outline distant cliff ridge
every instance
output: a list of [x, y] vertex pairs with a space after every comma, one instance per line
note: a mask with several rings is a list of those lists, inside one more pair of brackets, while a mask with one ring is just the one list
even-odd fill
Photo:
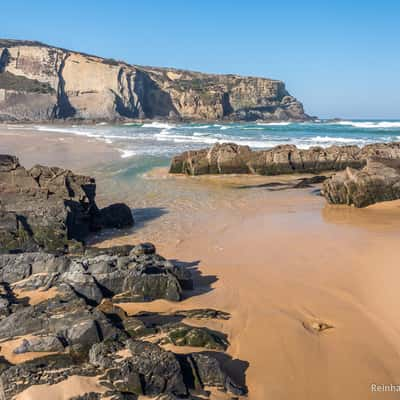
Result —
[[133, 119], [214, 120], [305, 120], [310, 118], [304, 113], [302, 104], [288, 93], [283, 82], [264, 78], [209, 74], [175, 69], [137, 66], [110, 59], [106, 59], [50, 46], [37, 42], [0, 39], [0, 121], [34, 121], [60, 119], [104, 120]]

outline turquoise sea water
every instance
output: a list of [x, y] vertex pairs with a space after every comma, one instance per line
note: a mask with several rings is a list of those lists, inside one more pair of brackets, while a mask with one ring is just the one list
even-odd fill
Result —
[[307, 196], [313, 200], [310, 204], [318, 201], [312, 190], [304, 194], [294, 190], [290, 197], [291, 201], [283, 201], [287, 196], [287, 192], [282, 196], [279, 191], [270, 191], [263, 188], [257, 189], [257, 181], [254, 189], [238, 190], [241, 184], [250, 187], [247, 177], [240, 177], [239, 182], [232, 183], [223, 179], [201, 178], [190, 179], [168, 176], [164, 170], [149, 172], [155, 167], [169, 166], [171, 157], [185, 150], [207, 147], [217, 142], [233, 142], [250, 146], [255, 149], [266, 149], [281, 144], [294, 144], [301, 148], [316, 146], [344, 145], [349, 144], [361, 146], [369, 143], [380, 142], [400, 141], [400, 121], [348, 121], [332, 122], [326, 121], [311, 123], [283, 123], [175, 124], [163, 122], [152, 122], [140, 124], [58, 125], [17, 126], [13, 125], [12, 129], [34, 129], [48, 133], [61, 134], [81, 135], [109, 143], [120, 151], [120, 158], [91, 166], [79, 172], [96, 177], [98, 186], [97, 201], [100, 206], [123, 201], [131, 206], [136, 221], [135, 230], [141, 234], [141, 239], [155, 243], [164, 242], [169, 232], [184, 232], [196, 228], [197, 219], [207, 218], [214, 210], [253, 206], [270, 202], [286, 213], [293, 211], [297, 196]]
[[113, 125], [104, 123], [90, 126], [81, 125], [63, 126], [34, 126], [41, 131], [67, 133], [87, 136], [111, 143], [120, 151], [125, 167], [121, 174], [137, 175], [155, 166], [167, 165], [172, 156], [186, 150], [203, 148], [218, 142], [233, 142], [251, 147], [255, 149], [265, 149], [282, 144], [293, 144], [303, 149], [318, 146], [326, 147], [332, 145], [355, 145], [362, 146], [369, 143], [380, 142], [400, 141], [400, 121], [354, 121], [324, 121], [301, 123], [282, 122], [270, 123], [242, 123], [176, 124], [164, 122], [132, 123]]

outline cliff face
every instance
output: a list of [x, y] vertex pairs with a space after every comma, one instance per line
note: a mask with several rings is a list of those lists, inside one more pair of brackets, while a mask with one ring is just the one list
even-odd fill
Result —
[[233, 75], [217, 75], [164, 68], [142, 67], [53, 47], [36, 42], [9, 40], [0, 40], [0, 120], [11, 120], [15, 121], [61, 119], [65, 118], [114, 120], [124, 118], [143, 118], [210, 120], [289, 120], [304, 120], [309, 118], [304, 112], [302, 104], [288, 93], [283, 82], [264, 78], [244, 77]]

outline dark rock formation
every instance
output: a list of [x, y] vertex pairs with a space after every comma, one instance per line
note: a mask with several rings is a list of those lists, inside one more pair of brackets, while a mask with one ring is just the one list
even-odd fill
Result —
[[96, 184], [94, 179], [89, 177], [75, 174], [71, 171], [55, 167], [47, 167], [38, 165], [28, 170], [21, 166], [16, 156], [0, 155], [0, 252], [15, 251], [35, 251], [41, 249], [49, 251], [64, 251], [70, 246], [74, 247], [78, 242], [82, 242], [89, 233], [105, 227], [120, 228], [133, 225], [133, 218], [129, 208], [124, 204], [114, 204], [99, 211], [95, 201]]
[[356, 170], [349, 168], [342, 172], [336, 174], [331, 178], [325, 181], [323, 188], [323, 194], [329, 203], [334, 204], [342, 204], [353, 205], [357, 207], [364, 207], [378, 202], [391, 200], [400, 199], [400, 159], [370, 159], [362, 170]]
[[[99, 304], [103, 298], [112, 298], [114, 302], [150, 301], [161, 298], [173, 301], [180, 301], [182, 291], [182, 283], [185, 285], [191, 280], [189, 271], [183, 271], [183, 267], [176, 266], [156, 253], [150, 254], [141, 254], [142, 248], [149, 248], [149, 244], [134, 246], [125, 246], [121, 248], [106, 250], [101, 251], [96, 255], [94, 249], [90, 250], [91, 255], [76, 256], [39, 253], [6, 254], [0, 255], [0, 280], [4, 281], [21, 290], [47, 290], [52, 287], [57, 287], [61, 284], [66, 284], [77, 294], [93, 304]], [[181, 282], [181, 276], [186, 278]], [[116, 251], [120, 255], [115, 255]]]
[[[127, 289], [135, 299], [136, 282], [147, 276], [167, 276], [180, 289], [179, 276], [184, 276], [188, 281], [188, 275], [176, 272], [182, 267], [176, 267], [157, 254], [153, 245], [148, 243], [136, 246], [125, 246], [107, 249], [91, 249], [81, 256], [41, 253], [0, 254], [0, 280], [7, 281], [0, 286], [0, 311], [6, 311], [0, 314], [0, 341], [23, 337], [13, 350], [16, 355], [28, 352], [38, 353], [38, 358], [15, 365], [0, 358], [0, 399], [9, 399], [33, 385], [59, 383], [74, 375], [96, 377], [105, 389], [104, 393], [82, 393], [77, 399], [136, 399], [138, 395], [161, 396], [166, 399], [194, 399], [198, 393], [206, 394], [205, 387], [212, 386], [236, 396], [245, 394], [247, 390], [232, 380], [212, 353], [178, 354], [167, 351], [157, 344], [145, 341], [148, 334], [164, 332], [171, 342], [180, 345], [190, 345], [213, 349], [225, 349], [227, 342], [223, 335], [205, 328], [193, 327], [181, 323], [148, 327], [137, 316], [129, 316], [113, 301], [120, 292]], [[55, 294], [34, 305], [29, 305], [24, 298], [14, 296], [14, 290], [41, 290], [45, 294], [49, 288], [57, 289]], [[187, 316], [194, 318], [229, 318], [228, 314], [216, 310], [202, 309], [182, 311], [180, 318]], [[170, 298], [169, 287], [163, 293], [155, 279], [156, 291], [149, 285], [150, 295], [139, 290], [139, 299]], [[40, 352], [53, 352], [51, 356], [40, 356]], [[179, 300], [180, 291], [176, 296], [172, 300]], [[156, 292], [158, 297], [152, 297]]]
[[12, 40], [0, 40], [0, 120], [24, 121], [72, 118], [94, 120], [98, 119], [111, 120], [126, 118], [140, 118], [216, 120], [226, 119], [231, 120], [305, 120], [310, 118], [304, 113], [302, 104], [288, 93], [283, 82], [265, 78], [210, 74], [166, 68], [158, 68], [129, 65], [123, 62], [88, 55], [35, 42]]
[[348, 167], [361, 168], [365, 165], [368, 158], [375, 157], [393, 159], [400, 159], [400, 143], [376, 144], [366, 146], [362, 148], [355, 146], [332, 146], [327, 148], [313, 147], [307, 150], [302, 150], [293, 145], [287, 145], [277, 146], [269, 150], [253, 151], [247, 146], [242, 146], [231, 143], [216, 144], [210, 148], [194, 151], [187, 151], [173, 158], [170, 168], [170, 173], [181, 173], [191, 175], [214, 174], [247, 174], [274, 175], [296, 173], [318, 173], [324, 171], [338, 171]]
[[163, 325], [159, 330], [166, 335], [161, 339], [160, 343], [171, 343], [177, 346], [182, 346], [201, 347], [206, 349], [221, 350], [226, 350], [228, 343], [223, 335], [206, 328], [200, 327], [195, 327], [182, 323], [174, 323]]
[[[75, 400], [120, 399], [136, 400], [139, 395], [158, 396], [165, 399], [195, 399], [197, 394], [206, 395], [205, 386], [215, 386], [234, 395], [245, 394], [247, 389], [234, 383], [225, 372], [217, 357], [212, 354], [176, 354], [161, 348], [166, 342], [181, 346], [193, 346], [216, 350], [225, 350], [229, 343], [224, 334], [201, 327], [193, 327], [181, 322], [184, 317], [228, 319], [230, 314], [210, 309], [183, 310], [169, 316], [180, 320], [173, 323], [146, 324], [142, 317], [128, 315], [118, 303], [161, 299], [181, 301], [183, 291], [193, 288], [191, 273], [183, 265], [167, 260], [158, 254], [153, 244], [146, 243], [102, 249], [93, 247], [87, 248], [80, 242], [89, 232], [105, 227], [109, 228], [130, 226], [133, 222], [131, 211], [125, 204], [117, 204], [99, 210], [95, 202], [95, 183], [92, 178], [76, 175], [67, 170], [40, 166], [27, 170], [19, 165], [18, 159], [12, 156], [0, 156], [0, 189], [1, 199], [0, 224], [0, 342], [15, 340], [13, 354], [35, 353], [38, 358], [14, 365], [0, 356], [0, 400], [11, 399], [33, 385], [54, 385], [74, 376], [94, 377], [105, 390], [101, 393], [81, 393]], [[151, 334], [164, 334], [165, 342], [151, 343]], [[32, 292], [43, 296], [33, 302]]]

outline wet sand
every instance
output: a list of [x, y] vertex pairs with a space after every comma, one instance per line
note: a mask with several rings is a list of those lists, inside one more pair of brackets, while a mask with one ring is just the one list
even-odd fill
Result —
[[65, 134], [57, 132], [43, 132], [32, 129], [28, 127], [18, 128], [18, 126], [6, 125], [0, 125], [0, 154], [10, 154], [15, 155], [19, 158], [21, 165], [29, 168], [38, 163], [51, 166], [60, 166], [71, 169], [81, 169], [101, 163], [105, 160], [110, 161], [116, 160], [120, 158], [120, 153], [108, 144], [99, 140], [91, 138], [69, 134]]
[[[398, 393], [371, 393], [370, 384], [400, 384], [400, 295], [398, 284], [400, 277], [398, 249], [400, 226], [400, 202], [383, 203], [361, 210], [348, 207], [331, 207], [311, 189], [272, 191], [256, 186], [274, 180], [261, 177], [165, 178], [158, 172], [148, 178], [166, 184], [175, 192], [182, 184], [194, 191], [196, 207], [180, 202], [171, 202], [168, 213], [148, 220], [145, 225], [139, 223], [131, 233], [99, 243], [104, 246], [153, 240], [160, 254], [183, 263], [192, 270], [197, 289], [179, 304], [160, 300], [149, 303], [123, 304], [124, 309], [132, 314], [143, 310], [162, 311], [208, 307], [230, 312], [233, 316], [227, 321], [200, 321], [204, 324], [226, 333], [230, 342], [228, 353], [233, 360], [225, 360], [227, 367], [241, 382], [245, 374], [250, 400], [297, 400], [324, 399], [359, 400], [380, 398], [397, 399]], [[204, 192], [204, 198], [216, 193], [213, 201], [203, 207], [196, 194]], [[163, 205], [168, 203], [169, 195], [166, 191]], [[154, 208], [159, 205], [159, 199], [153, 198]], [[244, 185], [256, 187], [245, 189], [237, 189]], [[129, 199], [128, 192], [122, 192], [125, 198]], [[58, 159], [55, 164], [64, 166]]]
[[[400, 228], [400, 203], [380, 204], [364, 210], [326, 205], [324, 199], [311, 194], [309, 190], [290, 190], [270, 194], [270, 201], [261, 204], [250, 197], [248, 204], [194, 215], [192, 224], [178, 234], [164, 232], [166, 241], [157, 243], [159, 252], [167, 257], [195, 265], [198, 292], [177, 305], [162, 300], [151, 303], [123, 305], [126, 311], [133, 313], [143, 310], [164, 311], [202, 307], [213, 307], [232, 313], [232, 319], [220, 322], [218, 329], [227, 334], [231, 344], [228, 350], [233, 359], [227, 365], [239, 380], [245, 373], [250, 399], [361, 399], [375, 398], [369, 387], [374, 383], [395, 384], [400, 381], [400, 320], [398, 282], [400, 276], [397, 251]], [[151, 235], [141, 236], [140, 230], [131, 236], [109, 241], [106, 245], [152, 240]], [[398, 393], [385, 393], [385, 398], [398, 398]]]

